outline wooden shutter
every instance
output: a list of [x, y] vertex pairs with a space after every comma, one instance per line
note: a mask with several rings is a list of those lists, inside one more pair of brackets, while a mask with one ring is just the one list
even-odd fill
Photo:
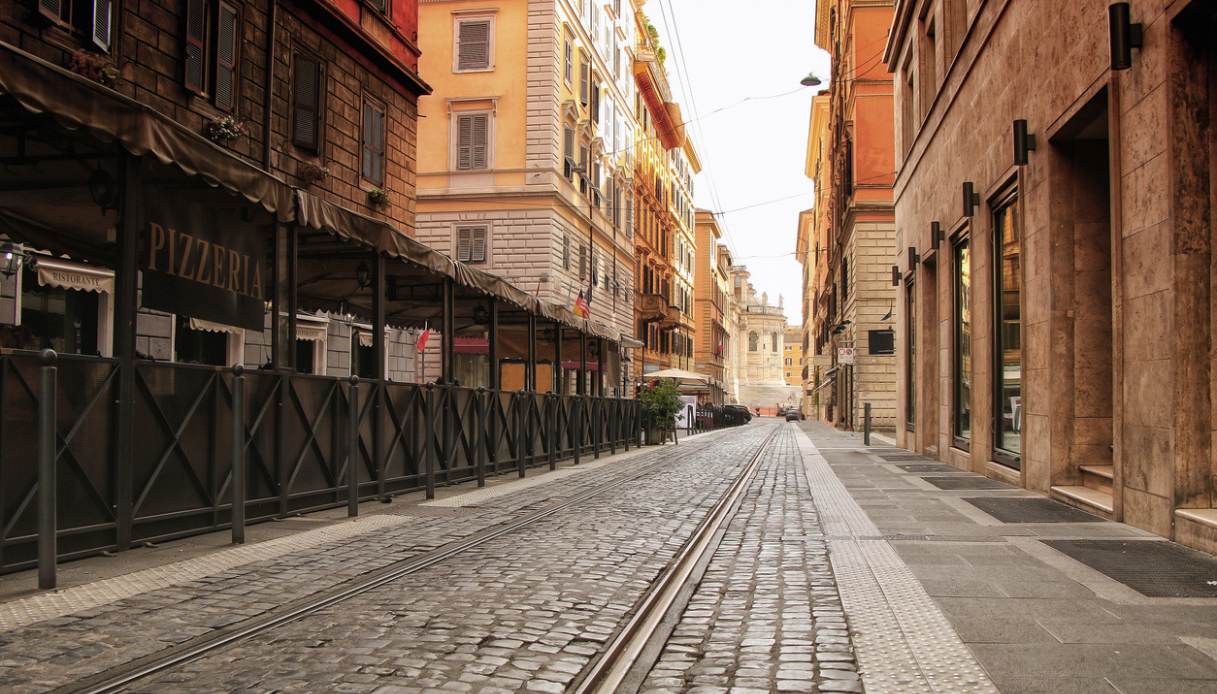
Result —
[[457, 66], [459, 70], [471, 70], [486, 69], [490, 67], [490, 20], [481, 20], [477, 21], [462, 21], [458, 23], [458, 61]]
[[239, 20], [236, 8], [226, 3], [219, 3], [217, 15], [217, 37], [215, 51], [215, 90], [214, 99], [216, 107], [227, 112], [233, 110], [236, 100], [237, 72], [237, 55], [239, 35]]
[[457, 170], [480, 170], [488, 167], [489, 114], [470, 114], [458, 116], [457, 121]]
[[387, 12], [387, 4], [388, 0], [367, 0], [367, 3], [375, 9], [383, 13]]
[[472, 229], [467, 227], [459, 227], [457, 230], [457, 260], [463, 262], [468, 262], [471, 256], [471, 241]]
[[298, 53], [294, 57], [293, 94], [293, 115], [292, 140], [294, 145], [312, 152], [318, 152], [320, 148], [321, 114], [322, 96], [324, 89], [322, 78], [322, 68], [318, 60], [308, 56]]
[[482, 263], [486, 261], [487, 227], [483, 226], [470, 229], [471, 238], [470, 257], [470, 262], [478, 263]]
[[186, 89], [197, 94], [205, 94], [206, 27], [207, 29], [206, 4], [205, 0], [186, 0], [183, 43], [184, 67], [183, 83]]
[[378, 185], [384, 183], [385, 119], [385, 111], [378, 105], [369, 101], [365, 101], [364, 108], [362, 134], [362, 174], [364, 178]]
[[112, 0], [93, 0], [93, 13], [91, 31], [93, 43], [99, 48], [108, 52], [111, 44]]
[[38, 0], [37, 7], [39, 14], [48, 19], [59, 22], [62, 18], [63, 6], [62, 0]]
[[580, 76], [580, 100], [582, 105], [587, 106], [589, 102], [590, 72], [590, 64], [588, 57], [585, 53], [581, 53]]
[[570, 239], [568, 235], [563, 238], [563, 247], [562, 251], [563, 265], [563, 270], [570, 270], [571, 258]]

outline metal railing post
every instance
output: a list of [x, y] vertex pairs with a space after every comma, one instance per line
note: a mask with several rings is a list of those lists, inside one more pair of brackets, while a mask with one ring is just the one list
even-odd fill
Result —
[[524, 478], [526, 474], [526, 451], [525, 438], [527, 429], [523, 393], [517, 391], [512, 397], [515, 407], [514, 425], [516, 429], [515, 442], [515, 454], [518, 474], [518, 478]]
[[425, 431], [427, 438], [427, 443], [425, 447], [425, 497], [429, 500], [435, 498], [435, 467], [439, 454], [440, 443], [435, 436], [435, 411], [434, 404], [435, 390], [431, 384], [426, 384], [424, 395]]
[[54, 589], [57, 584], [57, 481], [56, 389], [57, 371], [55, 364], [57, 355], [53, 350], [43, 349], [41, 355], [38, 431], [38, 588], [44, 590]]
[[489, 407], [485, 407], [486, 391], [483, 387], [479, 387], [475, 394], [475, 440], [477, 444], [475, 448], [475, 460], [477, 483], [478, 488], [484, 487], [486, 482], [485, 477], [486, 439], [486, 422], [485, 413], [489, 411]]
[[547, 425], [546, 430], [548, 442], [548, 460], [550, 470], [556, 470], [557, 466], [557, 447], [559, 442], [558, 429], [558, 409], [560, 405], [554, 392], [546, 394], [546, 419]]
[[360, 438], [359, 433], [358, 384], [359, 378], [352, 374], [349, 378], [350, 388], [348, 402], [349, 434], [349, 443], [347, 475], [348, 507], [348, 517], [356, 517], [359, 513], [359, 489], [357, 464]]
[[578, 395], [572, 397], [572, 411], [573, 429], [572, 433], [573, 445], [573, 461], [576, 466], [580, 463], [582, 442], [583, 424], [582, 401], [582, 396]]
[[864, 420], [863, 425], [864, 441], [864, 445], [868, 446], [870, 445], [871, 431], [871, 403], [867, 402], [864, 405]]
[[231, 536], [233, 544], [244, 544], [245, 538], [246, 470], [244, 412], [244, 367], [239, 364], [233, 367], [232, 412], [233, 427], [232, 433], [231, 496]]

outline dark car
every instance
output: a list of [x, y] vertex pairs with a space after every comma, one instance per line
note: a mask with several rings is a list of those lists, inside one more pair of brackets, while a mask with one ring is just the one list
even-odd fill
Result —
[[783, 412], [786, 422], [802, 420], [804, 417], [801, 411], [796, 408], [785, 408]]
[[739, 405], [724, 405], [724, 411], [735, 413], [742, 417], [744, 422], [750, 422], [753, 416], [752, 412], [745, 406]]

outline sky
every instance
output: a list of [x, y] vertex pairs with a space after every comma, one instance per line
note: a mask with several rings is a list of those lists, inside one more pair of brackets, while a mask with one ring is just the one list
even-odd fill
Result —
[[[829, 54], [813, 46], [815, 0], [648, 0], [643, 9], [660, 32], [660, 41], [667, 51], [666, 70], [685, 119], [699, 119], [685, 126], [702, 161], [703, 171], [694, 181], [697, 207], [720, 212], [727, 243], [737, 263], [747, 264], [757, 293], [767, 292], [773, 305], [782, 294], [790, 325], [802, 324], [800, 267], [794, 256], [798, 213], [812, 205], [812, 182], [803, 174], [811, 98], [828, 84]], [[799, 81], [811, 71], [826, 82], [818, 87], [801, 87]]]

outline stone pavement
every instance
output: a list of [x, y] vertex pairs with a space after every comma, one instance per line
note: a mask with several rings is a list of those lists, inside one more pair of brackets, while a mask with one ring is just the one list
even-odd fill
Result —
[[[190, 573], [135, 594], [126, 589], [112, 590], [105, 580], [72, 588], [87, 595], [82, 609], [72, 603], [55, 618], [33, 622], [28, 617], [15, 620], [19, 627], [0, 630], [0, 691], [43, 691], [148, 655], [199, 636], [266, 613], [290, 601], [307, 597], [369, 572], [519, 517], [557, 500], [630, 475], [647, 466], [695, 456], [710, 449], [728, 432], [718, 432], [695, 437], [676, 446], [646, 449], [622, 457], [620, 465], [606, 465], [544, 485], [501, 496], [477, 508], [435, 508], [413, 503], [397, 503], [384, 507], [388, 514], [401, 516], [398, 522], [369, 523], [370, 531], [312, 544], [285, 555], [264, 549], [270, 542], [195, 557], [190, 564], [217, 558], [228, 552], [261, 548], [266, 553], [260, 560], [231, 563], [215, 560], [215, 570]], [[0, 605], [0, 610], [22, 618], [24, 603], [61, 598], [70, 591], [43, 594]], [[737, 439], [742, 446], [762, 435], [762, 426]], [[180, 564], [152, 568], [171, 579]], [[134, 580], [137, 575], [111, 571], [110, 581]]]
[[[860, 435], [838, 432], [810, 421], [801, 425], [833, 474], [879, 534], [874, 543], [886, 546], [912, 574], [933, 603], [924, 611], [944, 618], [998, 690], [1010, 693], [1217, 693], [1217, 598], [1149, 598], [1046, 545], [1044, 539], [1122, 539], [1131, 542], [1166, 542], [1126, 525], [1088, 518], [1089, 522], [1003, 522], [964, 499], [995, 497], [1043, 498], [1031, 492], [993, 483], [993, 489], [942, 490], [924, 477], [979, 478], [974, 474], [940, 469], [931, 460], [889, 447], [863, 448]], [[846, 598], [846, 606], [867, 691], [888, 691], [874, 687], [868, 673], [867, 631]], [[846, 559], [830, 542], [843, 598], [860, 579], [840, 570], [837, 562]], [[899, 624], [906, 641], [915, 644], [914, 625]], [[817, 507], [825, 514], [823, 499], [817, 494]]]
[[825, 540], [809, 491], [808, 481], [792, 427], [786, 427], [763, 455], [759, 471], [709, 563], [705, 573], [641, 690], [647, 693], [691, 691], [706, 692], [861, 692], [849, 635], [829, 560]]

